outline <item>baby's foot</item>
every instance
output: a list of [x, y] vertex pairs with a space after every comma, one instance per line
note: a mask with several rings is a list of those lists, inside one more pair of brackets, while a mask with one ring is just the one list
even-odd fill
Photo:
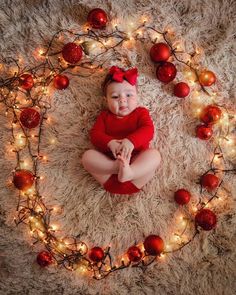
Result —
[[125, 182], [133, 179], [133, 172], [129, 164], [129, 160], [126, 158], [120, 155], [116, 158], [119, 160], [119, 165], [118, 180], [121, 182]]

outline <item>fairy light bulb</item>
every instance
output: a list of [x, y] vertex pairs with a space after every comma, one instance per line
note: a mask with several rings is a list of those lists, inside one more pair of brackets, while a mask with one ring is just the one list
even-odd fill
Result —
[[15, 139], [15, 146], [18, 148], [23, 148], [26, 144], [26, 139], [23, 134], [18, 134]]
[[166, 243], [165, 246], [165, 250], [167, 251], [171, 251], [172, 248], [170, 244], [168, 243]]
[[66, 245], [62, 242], [61, 241], [57, 243], [57, 246], [56, 246], [59, 251], [65, 251], [66, 249]]
[[22, 167], [25, 168], [27, 168], [29, 166], [29, 162], [25, 160], [22, 162]]
[[167, 256], [163, 253], [161, 253], [159, 256], [160, 259], [163, 259]]
[[42, 56], [44, 52], [42, 49], [39, 49], [38, 52], [39, 56]]

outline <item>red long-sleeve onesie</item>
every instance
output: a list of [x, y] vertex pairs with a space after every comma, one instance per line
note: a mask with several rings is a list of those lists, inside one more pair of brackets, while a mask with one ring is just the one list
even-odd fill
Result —
[[[96, 148], [102, 152], [112, 157], [112, 154], [110, 150], [107, 145], [112, 139], [122, 139], [126, 138], [130, 140], [134, 145], [134, 149], [132, 155], [136, 154], [143, 150], [149, 148], [149, 144], [153, 137], [154, 133], [154, 126], [148, 110], [143, 107], [137, 107], [133, 112], [126, 116], [119, 118], [114, 114], [107, 110], [101, 112], [96, 121], [90, 132], [91, 141]], [[105, 189], [113, 193], [124, 194], [130, 194], [139, 191], [132, 182], [128, 181], [121, 184], [117, 179], [117, 175], [113, 174], [104, 185]]]

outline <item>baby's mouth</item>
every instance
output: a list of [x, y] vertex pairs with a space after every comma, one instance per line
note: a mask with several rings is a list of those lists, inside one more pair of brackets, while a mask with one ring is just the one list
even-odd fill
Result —
[[119, 106], [119, 110], [123, 111], [124, 110], [128, 108], [125, 106], [121, 106], [120, 108]]

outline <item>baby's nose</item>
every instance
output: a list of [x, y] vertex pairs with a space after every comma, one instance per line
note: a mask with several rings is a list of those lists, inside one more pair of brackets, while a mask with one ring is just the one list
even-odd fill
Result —
[[122, 101], [126, 101], [126, 96], [125, 95], [121, 95], [120, 98], [121, 103]]

